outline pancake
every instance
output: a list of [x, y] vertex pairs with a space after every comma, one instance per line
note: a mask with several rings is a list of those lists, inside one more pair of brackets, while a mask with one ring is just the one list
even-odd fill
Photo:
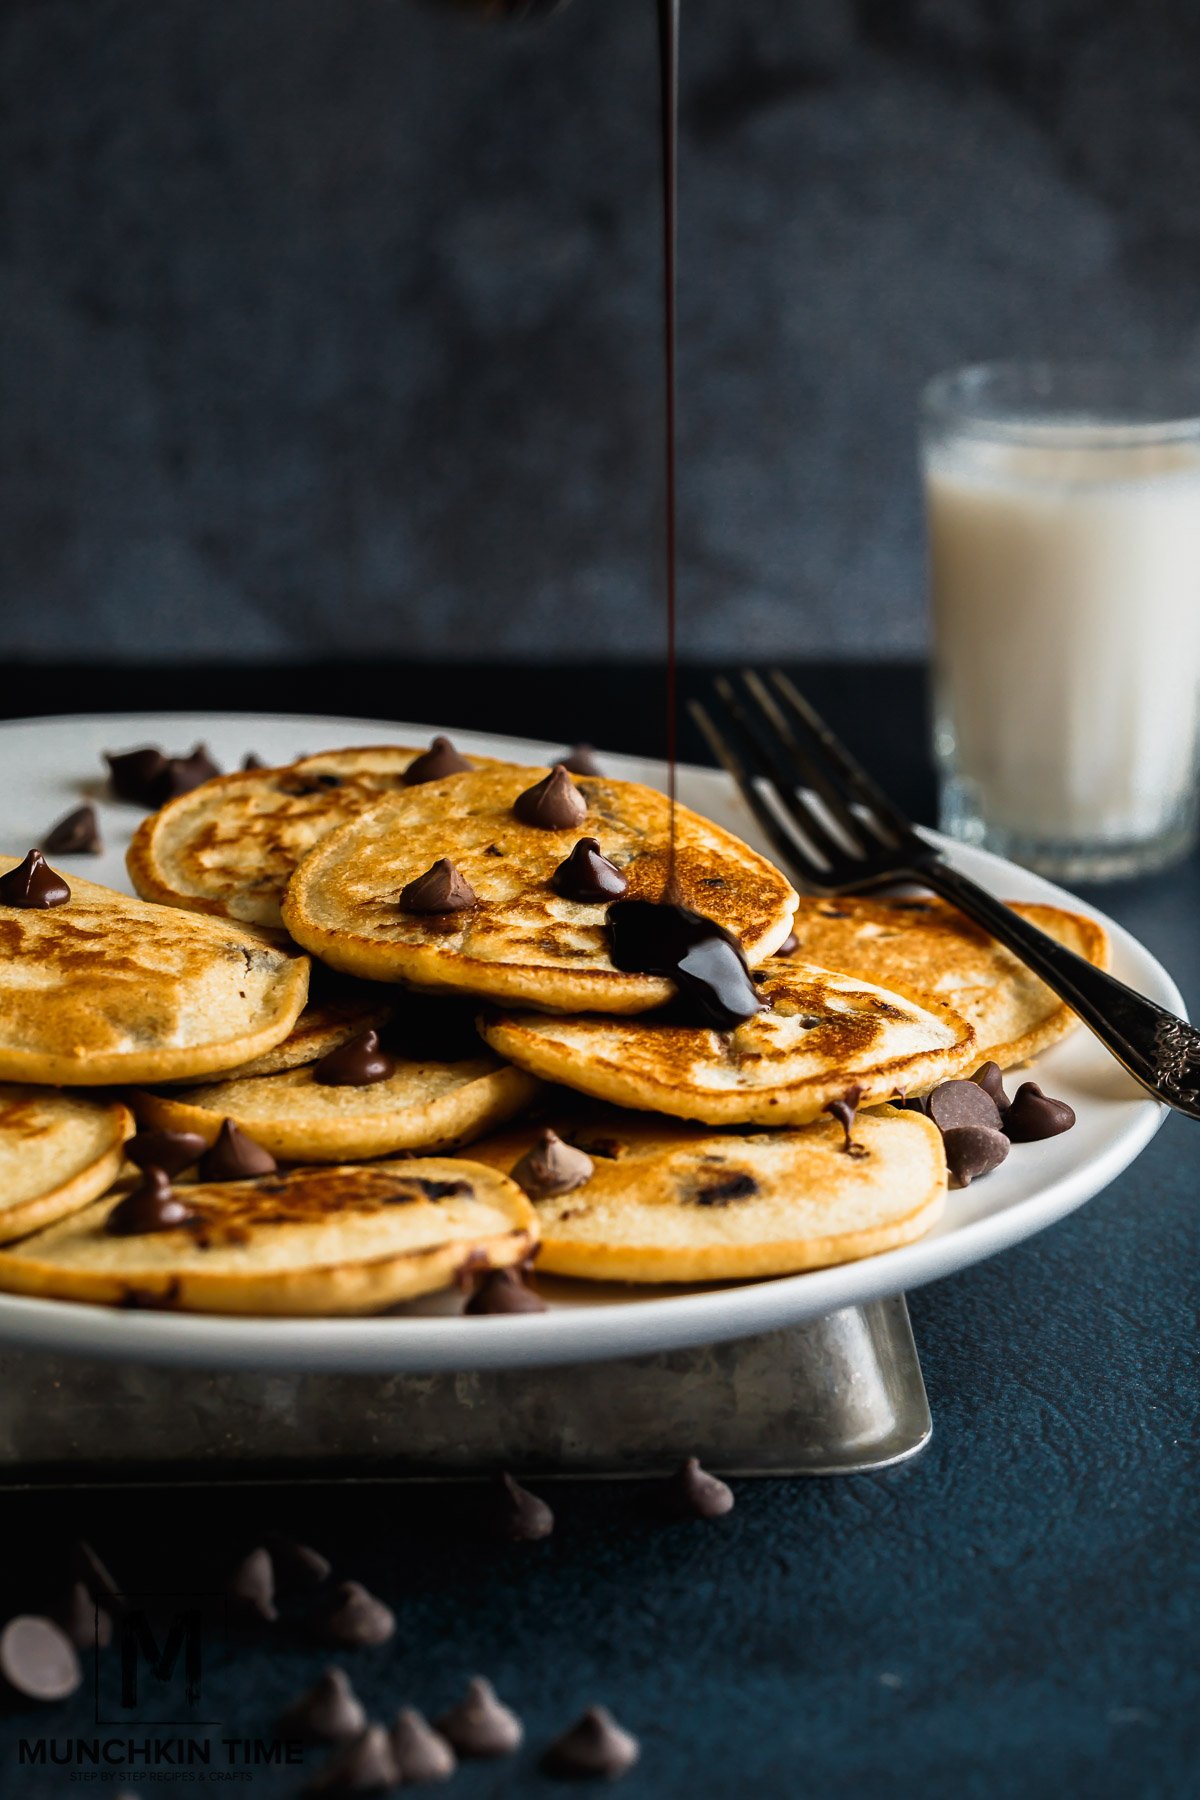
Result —
[[[282, 916], [293, 937], [335, 968], [366, 978], [465, 992], [557, 1011], [641, 1012], [672, 997], [672, 984], [664, 978], [617, 971], [608, 956], [604, 904], [585, 904], [561, 898], [550, 886], [551, 876], [582, 836], [594, 836], [628, 880], [628, 898], [660, 900], [667, 871], [670, 808], [665, 796], [642, 785], [599, 777], [574, 778], [589, 808], [581, 822], [561, 831], [524, 823], [514, 815], [513, 802], [548, 771], [504, 765], [407, 790], [329, 835], [304, 859], [289, 885]], [[725, 831], [681, 807], [677, 809], [677, 875], [680, 900], [734, 933], [752, 962], [761, 961], [786, 938], [796, 898], [788, 882], [766, 860]], [[473, 888], [478, 905], [444, 916], [406, 913], [398, 905], [400, 890], [446, 857]]]
[[[853, 1138], [867, 1154], [845, 1154], [842, 1129], [830, 1118], [793, 1131], [732, 1133], [614, 1110], [582, 1108], [548, 1116], [550, 1126], [594, 1158], [594, 1174], [582, 1185], [559, 1197], [535, 1200], [542, 1236], [538, 1272], [629, 1283], [671, 1283], [776, 1276], [866, 1257], [911, 1241], [930, 1229], [942, 1211], [947, 1182], [942, 1140], [935, 1125], [921, 1115], [889, 1107], [857, 1117]], [[540, 1126], [527, 1125], [472, 1147], [472, 1159], [509, 1172], [535, 1141]]]
[[[310, 999], [289, 1034], [271, 1050], [247, 1062], [220, 1072], [217, 1079], [227, 1082], [308, 1066], [369, 1028], [384, 1026], [393, 1014], [392, 993], [373, 984], [357, 983], [345, 978], [320, 979], [318, 964], [310, 982]], [[313, 987], [319, 990], [314, 998]]]
[[[1075, 1014], [1014, 956], [947, 902], [931, 896], [915, 898], [842, 897], [801, 899], [793, 926], [798, 942], [797, 955], [827, 968], [860, 976], [887, 985], [897, 982], [940, 998], [975, 1027], [977, 1058], [1009, 1066], [1025, 1061], [1072, 1030], [1078, 1022]], [[1108, 967], [1109, 947], [1105, 930], [1087, 916], [1048, 906], [1011, 901], [1015, 912], [1100, 968]]]
[[536, 1217], [521, 1190], [494, 1171], [461, 1160], [427, 1159], [359, 1166], [304, 1168], [251, 1181], [189, 1185], [179, 1190], [196, 1216], [189, 1224], [138, 1236], [109, 1235], [103, 1225], [120, 1195], [110, 1195], [15, 1246], [0, 1250], [0, 1290], [93, 1303], [218, 1313], [286, 1315], [371, 1313], [449, 1284], [464, 1265], [499, 1267], [523, 1261], [537, 1239]]
[[112, 1184], [123, 1163], [122, 1145], [134, 1126], [128, 1108], [113, 1100], [15, 1084], [0, 1084], [0, 1242], [36, 1231], [92, 1201]]
[[500, 1054], [530, 1072], [608, 1102], [714, 1124], [803, 1125], [852, 1087], [861, 1089], [860, 1104], [869, 1106], [929, 1087], [976, 1065], [973, 1029], [936, 999], [884, 988], [804, 964], [793, 958], [773, 957], [758, 972], [758, 992], [769, 1008], [730, 1032], [676, 1023], [650, 1016], [627, 1020], [597, 1015], [560, 1016], [532, 1013], [485, 1013], [480, 1020], [481, 1035]]
[[[0, 1079], [70, 1086], [194, 1078], [262, 1055], [287, 1036], [306, 1002], [309, 960], [252, 928], [151, 905], [71, 875], [69, 902], [44, 910], [0, 906]], [[0, 874], [14, 866], [14, 858], [0, 858]]]
[[[127, 868], [136, 891], [148, 900], [279, 929], [279, 903], [288, 879], [299, 860], [326, 833], [400, 788], [404, 771], [422, 751], [410, 746], [378, 746], [321, 752], [286, 767], [236, 773], [212, 779], [148, 816], [137, 829], [127, 853]], [[470, 758], [479, 767], [490, 759]]]
[[398, 1061], [391, 1077], [362, 1087], [319, 1085], [310, 1066], [257, 1077], [233, 1079], [156, 1094], [139, 1089], [131, 1098], [140, 1123], [154, 1128], [200, 1133], [211, 1144], [226, 1116], [280, 1160], [335, 1163], [411, 1151], [434, 1152], [460, 1146], [516, 1115], [536, 1094], [540, 1084], [523, 1072], [483, 1052], [468, 1062]]

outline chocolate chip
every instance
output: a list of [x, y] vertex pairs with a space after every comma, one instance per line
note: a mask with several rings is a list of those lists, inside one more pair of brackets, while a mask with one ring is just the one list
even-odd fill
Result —
[[146, 746], [122, 753], [106, 753], [104, 759], [108, 765], [113, 792], [118, 798], [148, 807], [160, 804], [154, 797], [156, 786], [166, 769], [167, 759], [161, 750], [154, 747]]
[[943, 1133], [952, 1129], [967, 1126], [980, 1126], [995, 1130], [1000, 1130], [1000, 1114], [995, 1102], [982, 1086], [969, 1079], [943, 1081], [926, 1096], [926, 1113]]
[[554, 1515], [548, 1504], [518, 1484], [506, 1471], [498, 1476], [492, 1490], [492, 1499], [488, 1519], [491, 1534], [506, 1542], [514, 1543], [538, 1541], [549, 1536], [554, 1528]]
[[424, 1784], [444, 1781], [454, 1774], [457, 1767], [457, 1757], [449, 1742], [431, 1726], [421, 1713], [412, 1707], [405, 1707], [398, 1714], [391, 1730], [391, 1746], [401, 1783]]
[[853, 1140], [852, 1131], [862, 1090], [860, 1086], [851, 1086], [842, 1098], [829, 1103], [822, 1109], [843, 1126], [844, 1140], [840, 1148], [843, 1154], [859, 1159], [869, 1154], [867, 1147]]
[[460, 1704], [435, 1721], [436, 1727], [460, 1755], [468, 1757], [491, 1757], [511, 1754], [520, 1747], [525, 1732], [517, 1715], [499, 1700], [491, 1684], [485, 1678], [477, 1677], [470, 1681], [466, 1695]]
[[479, 903], [474, 890], [448, 858], [440, 858], [423, 874], [407, 884], [401, 891], [398, 902], [401, 909], [410, 913], [442, 915], [472, 909]]
[[221, 769], [210, 757], [204, 744], [196, 744], [189, 755], [167, 758], [163, 769], [152, 783], [154, 805], [160, 805], [191, 791], [205, 782], [221, 774]]
[[776, 954], [782, 956], [789, 956], [795, 953], [799, 946], [799, 940], [795, 932], [791, 932], [780, 946]]
[[254, 752], [248, 752], [244, 757], [241, 764], [242, 772], [252, 772], [260, 770], [267, 766], [261, 758]]
[[277, 1721], [276, 1734], [286, 1741], [323, 1742], [335, 1743], [359, 1737], [368, 1725], [367, 1712], [356, 1695], [346, 1674], [340, 1668], [328, 1667], [313, 1686], [293, 1699]]
[[313, 1065], [313, 1080], [320, 1085], [362, 1087], [386, 1080], [394, 1074], [396, 1066], [394, 1059], [381, 1049], [378, 1031], [371, 1028], [330, 1052]]
[[511, 1176], [530, 1198], [544, 1198], [568, 1193], [586, 1183], [594, 1173], [594, 1164], [586, 1152], [565, 1142], [550, 1128], [541, 1131], [533, 1146], [519, 1159], [510, 1172]]
[[587, 814], [587, 802], [563, 766], [559, 763], [548, 775], [518, 796], [513, 805], [513, 812], [522, 823], [542, 829], [557, 831], [569, 829], [581, 823]]
[[734, 1508], [734, 1496], [727, 1484], [703, 1469], [695, 1456], [688, 1458], [659, 1491], [663, 1510], [676, 1519], [709, 1519], [724, 1515]]
[[556, 869], [551, 879], [551, 885], [561, 897], [581, 904], [596, 904], [619, 898], [628, 891], [628, 880], [620, 870], [601, 853], [599, 841], [593, 837], [586, 837], [579, 840], [569, 855]]
[[47, 864], [39, 850], [31, 848], [23, 862], [0, 877], [0, 904], [24, 909], [39, 910], [53, 908], [70, 901], [71, 891], [65, 880]]
[[1004, 1118], [1003, 1130], [1012, 1142], [1034, 1142], [1057, 1135], [1071, 1128], [1077, 1119], [1070, 1104], [1045, 1095], [1038, 1084], [1028, 1080], [1019, 1087]]
[[584, 776], [602, 776], [605, 772], [596, 758], [592, 745], [582, 743], [576, 745], [567, 755], [560, 759], [560, 765], [572, 774]]
[[593, 1705], [546, 1750], [542, 1765], [548, 1774], [572, 1777], [603, 1777], [616, 1780], [634, 1766], [641, 1754], [638, 1740], [618, 1725], [606, 1708]]
[[138, 1132], [125, 1143], [125, 1154], [135, 1165], [144, 1170], [149, 1166], [157, 1167], [171, 1177], [179, 1174], [199, 1161], [207, 1146], [204, 1137], [196, 1132], [147, 1129]]
[[49, 830], [40, 847], [49, 854], [102, 854], [103, 848], [94, 807], [88, 804], [69, 812]]
[[243, 1619], [272, 1622], [279, 1617], [275, 1602], [275, 1574], [270, 1552], [260, 1545], [242, 1558], [229, 1574], [224, 1585], [224, 1592], [235, 1614]]
[[320, 1586], [332, 1574], [332, 1565], [328, 1559], [312, 1547], [276, 1533], [270, 1533], [266, 1541], [274, 1563], [277, 1590], [281, 1593], [295, 1594]]
[[141, 1236], [174, 1229], [187, 1223], [195, 1217], [193, 1210], [172, 1189], [168, 1175], [159, 1167], [150, 1164], [144, 1168], [142, 1181], [109, 1212], [104, 1227], [107, 1234], [117, 1236]]
[[926, 1102], [921, 1096], [904, 1097], [900, 1103], [903, 1110], [908, 1110], [926, 1116]]
[[546, 1302], [531, 1288], [527, 1285], [519, 1271], [511, 1268], [489, 1270], [464, 1306], [464, 1314], [475, 1316], [494, 1314], [520, 1314], [548, 1311]]
[[985, 1176], [999, 1166], [1008, 1155], [1009, 1143], [1002, 1131], [984, 1125], [968, 1124], [946, 1130], [942, 1136], [948, 1171], [958, 1186], [966, 1188], [975, 1179]]
[[82, 1683], [82, 1672], [76, 1649], [64, 1631], [49, 1618], [33, 1615], [19, 1615], [8, 1621], [0, 1635], [0, 1674], [16, 1692], [28, 1699], [49, 1702], [60, 1700], [75, 1692]]
[[689, 1196], [691, 1203], [704, 1206], [722, 1206], [736, 1200], [751, 1197], [759, 1192], [759, 1186], [754, 1177], [745, 1172], [737, 1171], [705, 1186], [693, 1189]]
[[304, 1791], [308, 1794], [358, 1794], [388, 1791], [399, 1784], [389, 1735], [381, 1725], [370, 1725], [361, 1735], [342, 1749], [316, 1773]]
[[463, 1197], [471, 1197], [474, 1191], [470, 1181], [463, 1178], [443, 1179], [413, 1178], [413, 1183], [430, 1202], [437, 1202], [448, 1198]]
[[435, 736], [432, 741], [429, 749], [411, 762], [401, 777], [402, 785], [413, 786], [441, 779], [452, 774], [469, 771], [473, 766], [470, 761], [459, 753], [446, 736]]
[[228, 1182], [249, 1179], [276, 1172], [278, 1165], [273, 1155], [244, 1132], [229, 1118], [225, 1118], [215, 1141], [202, 1157], [199, 1164], [200, 1178], [206, 1182]]
[[998, 1064], [994, 1061], [987, 1061], [971, 1077], [972, 1081], [979, 1085], [993, 1101], [1002, 1116], [1007, 1112], [1011, 1103], [1003, 1084], [1002, 1073]]
[[395, 1633], [395, 1617], [390, 1609], [358, 1582], [349, 1581], [339, 1584], [327, 1606], [318, 1617], [317, 1630], [324, 1642], [350, 1648], [379, 1645], [389, 1640]]
[[56, 1621], [77, 1649], [104, 1648], [111, 1644], [113, 1627], [111, 1617], [95, 1600], [84, 1582], [76, 1581], [72, 1585], [62, 1606], [57, 1612]]

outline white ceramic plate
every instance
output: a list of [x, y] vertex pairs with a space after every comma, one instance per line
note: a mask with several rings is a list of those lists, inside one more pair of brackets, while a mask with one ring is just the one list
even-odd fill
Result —
[[[920, 1285], [970, 1265], [1048, 1226], [1108, 1185], [1146, 1145], [1165, 1115], [1082, 1029], [1036, 1061], [1037, 1079], [1076, 1108], [1077, 1124], [1068, 1134], [1018, 1150], [987, 1180], [950, 1196], [943, 1222], [920, 1242], [856, 1263], [768, 1281], [694, 1289], [639, 1289], [556, 1282], [552, 1310], [538, 1315], [463, 1318], [455, 1297], [439, 1296], [400, 1316], [354, 1320], [249, 1320], [125, 1311], [0, 1295], [0, 1341], [108, 1358], [278, 1370], [410, 1371], [564, 1363], [616, 1357], [760, 1333]], [[427, 742], [433, 727], [294, 716], [206, 714], [69, 717], [0, 724], [0, 848], [22, 855], [59, 816], [87, 796], [99, 806], [106, 855], [58, 859], [63, 869], [128, 890], [123, 852], [141, 811], [108, 800], [101, 753], [152, 742], [178, 754], [204, 739], [222, 766], [235, 769], [248, 749], [272, 764], [344, 743]], [[946, 848], [958, 867], [1001, 897], [1082, 906], [1071, 895], [999, 858], [954, 844]], [[755, 842], [756, 827], [724, 774], [687, 766], [679, 771], [683, 802]], [[1115, 973], [1174, 1012], [1184, 1010], [1175, 984], [1150, 953], [1114, 922], [1099, 916], [1112, 935]], [[448, 729], [460, 746], [510, 760], [544, 762], [551, 746]], [[661, 786], [662, 765], [605, 755], [611, 772]]]

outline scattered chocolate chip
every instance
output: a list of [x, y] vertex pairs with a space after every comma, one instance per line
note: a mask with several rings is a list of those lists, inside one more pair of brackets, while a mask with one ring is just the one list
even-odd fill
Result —
[[243, 757], [241, 768], [243, 772], [252, 772], [263, 769], [267, 766], [261, 758], [255, 752], [249, 752]]
[[525, 1281], [519, 1270], [508, 1268], [488, 1270], [464, 1306], [464, 1314], [475, 1316], [494, 1314], [516, 1314], [548, 1311], [547, 1304]]
[[533, 1146], [519, 1159], [510, 1172], [511, 1176], [530, 1198], [544, 1198], [568, 1193], [586, 1183], [594, 1173], [594, 1164], [585, 1151], [563, 1141], [552, 1129], [547, 1128], [541, 1131]]
[[510, 1474], [504, 1472], [498, 1476], [492, 1488], [488, 1522], [492, 1534], [507, 1542], [514, 1543], [538, 1541], [549, 1536], [554, 1528], [554, 1515], [548, 1504], [518, 1484]]
[[852, 1131], [862, 1090], [860, 1086], [851, 1086], [842, 1098], [828, 1103], [823, 1110], [841, 1124], [844, 1132], [844, 1140], [840, 1148], [843, 1153], [852, 1157], [860, 1158], [869, 1154], [866, 1147], [852, 1138]]
[[583, 904], [597, 904], [620, 898], [628, 891], [628, 880], [620, 870], [601, 853], [599, 841], [593, 837], [586, 837], [579, 840], [569, 855], [555, 870], [551, 880], [552, 887], [561, 897]]
[[926, 1096], [926, 1113], [943, 1133], [951, 1129], [968, 1126], [980, 1126], [995, 1130], [1000, 1130], [1000, 1114], [995, 1102], [982, 1086], [969, 1079], [943, 1081]]
[[735, 1171], [704, 1186], [694, 1188], [688, 1196], [693, 1204], [705, 1206], [723, 1206], [733, 1201], [751, 1197], [759, 1192], [758, 1182], [747, 1172]]
[[459, 753], [446, 736], [435, 736], [428, 750], [415, 758], [402, 775], [401, 780], [404, 786], [419, 785], [440, 779], [453, 774], [469, 771], [473, 766], [470, 761]]
[[546, 1750], [542, 1765], [549, 1774], [573, 1777], [603, 1777], [616, 1780], [634, 1766], [641, 1754], [638, 1740], [618, 1725], [606, 1708], [593, 1705]]
[[138, 1132], [125, 1143], [125, 1154], [137, 1166], [142, 1169], [152, 1166], [162, 1170], [170, 1177], [176, 1176], [199, 1161], [206, 1149], [206, 1140], [198, 1132], [146, 1129]]
[[592, 745], [582, 743], [576, 745], [567, 755], [560, 759], [560, 765], [572, 774], [586, 776], [602, 776], [604, 772], [596, 757]]
[[279, 1717], [276, 1729], [277, 1735], [286, 1741], [323, 1742], [335, 1743], [359, 1737], [368, 1725], [367, 1712], [354, 1692], [347, 1675], [340, 1668], [328, 1667], [313, 1686], [296, 1697]]
[[77, 1649], [104, 1648], [111, 1644], [113, 1630], [111, 1617], [95, 1600], [84, 1582], [78, 1580], [72, 1584], [66, 1599], [56, 1615], [56, 1621]]
[[517, 1715], [499, 1700], [490, 1682], [480, 1676], [470, 1680], [466, 1695], [460, 1704], [435, 1721], [436, 1728], [460, 1755], [468, 1757], [489, 1757], [506, 1755], [516, 1751], [523, 1741], [523, 1727]]
[[386, 1080], [394, 1074], [396, 1066], [394, 1059], [381, 1048], [378, 1031], [371, 1028], [331, 1051], [313, 1066], [313, 1078], [319, 1085], [362, 1087]]
[[259, 1545], [238, 1562], [226, 1579], [224, 1591], [234, 1613], [242, 1619], [272, 1622], [279, 1618], [275, 1602], [275, 1576], [271, 1553]]
[[687, 1458], [660, 1491], [664, 1511], [678, 1519], [710, 1519], [724, 1515], [734, 1508], [734, 1496], [728, 1485], [702, 1468], [695, 1456]]
[[391, 1745], [400, 1781], [406, 1784], [427, 1784], [450, 1779], [457, 1767], [457, 1758], [451, 1745], [415, 1708], [405, 1707], [398, 1713], [391, 1732]]
[[51, 828], [44, 839], [41, 848], [49, 854], [82, 854], [97, 855], [102, 853], [103, 848], [94, 807], [88, 803], [68, 813]]
[[231, 1118], [225, 1118], [213, 1144], [203, 1155], [199, 1164], [200, 1178], [206, 1182], [227, 1182], [253, 1178], [275, 1172], [279, 1166], [273, 1155], [240, 1129]]
[[154, 806], [159, 803], [154, 797], [156, 785], [161, 779], [166, 767], [167, 759], [161, 750], [154, 747], [146, 746], [122, 753], [106, 753], [104, 759], [109, 766], [111, 787], [118, 798], [145, 806]]
[[151, 784], [154, 795], [153, 804], [160, 805], [191, 791], [205, 782], [221, 774], [221, 769], [210, 757], [204, 744], [197, 744], [187, 756], [165, 758], [165, 767]]
[[987, 1061], [971, 1077], [972, 1081], [979, 1085], [990, 1097], [1002, 1116], [1008, 1111], [1011, 1102], [1004, 1088], [1002, 1074], [999, 1065], [994, 1061]]
[[23, 862], [0, 877], [0, 904], [25, 909], [38, 910], [56, 907], [70, 901], [71, 891], [65, 880], [47, 864], [39, 850], [31, 848]]
[[0, 1674], [16, 1692], [28, 1699], [49, 1702], [60, 1700], [75, 1692], [82, 1683], [82, 1672], [76, 1649], [64, 1631], [50, 1619], [35, 1615], [19, 1615], [8, 1621], [0, 1635]]
[[471, 909], [478, 904], [477, 896], [470, 885], [448, 858], [440, 858], [423, 874], [407, 884], [401, 891], [398, 902], [401, 909], [410, 913], [443, 915]]
[[587, 803], [563, 765], [559, 764], [545, 777], [519, 795], [513, 804], [513, 812], [522, 823], [542, 829], [557, 831], [566, 830], [580, 824], [587, 815]]
[[317, 1772], [304, 1791], [308, 1794], [356, 1794], [385, 1792], [399, 1785], [389, 1734], [381, 1725], [370, 1725], [360, 1736], [348, 1744]]
[[162, 1169], [149, 1164], [143, 1170], [142, 1182], [113, 1207], [106, 1219], [104, 1228], [107, 1234], [117, 1236], [139, 1236], [174, 1229], [187, 1223], [195, 1217], [194, 1212], [172, 1188], [167, 1173]]
[[394, 1613], [356, 1580], [340, 1583], [317, 1621], [318, 1633], [326, 1643], [350, 1648], [381, 1645], [392, 1637], [396, 1629]]
[[1000, 1129], [978, 1124], [968, 1124], [943, 1131], [943, 1142], [948, 1171], [959, 1187], [968, 1187], [973, 1180], [988, 1175], [1004, 1161], [1009, 1151], [1009, 1141]]
[[270, 1533], [266, 1541], [274, 1563], [277, 1591], [286, 1594], [295, 1594], [320, 1586], [332, 1574], [332, 1566], [329, 1560], [314, 1548], [276, 1533]]
[[783, 956], [789, 956], [795, 953], [799, 946], [799, 939], [795, 933], [791, 932], [780, 946], [776, 954]]
[[1073, 1127], [1076, 1120], [1074, 1109], [1067, 1103], [1045, 1095], [1038, 1084], [1028, 1080], [1018, 1088], [1003, 1121], [1003, 1131], [1012, 1142], [1033, 1142], [1055, 1136]]

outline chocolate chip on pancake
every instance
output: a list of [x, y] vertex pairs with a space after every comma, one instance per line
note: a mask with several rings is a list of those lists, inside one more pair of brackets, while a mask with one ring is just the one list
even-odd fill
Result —
[[378, 1032], [373, 1027], [330, 1052], [313, 1066], [313, 1079], [320, 1086], [364, 1087], [390, 1078], [395, 1072], [395, 1060], [381, 1048]]
[[545, 1752], [542, 1765], [547, 1773], [569, 1777], [598, 1777], [616, 1780], [634, 1766], [640, 1755], [640, 1746], [637, 1739], [619, 1725], [603, 1706], [591, 1706]]
[[594, 1162], [584, 1151], [563, 1141], [551, 1128], [542, 1131], [529, 1151], [511, 1169], [511, 1177], [532, 1198], [544, 1198], [568, 1193], [586, 1183], [594, 1173]]
[[782, 956], [789, 956], [795, 953], [799, 946], [799, 939], [792, 931], [780, 946], [776, 954]]
[[603, 776], [604, 770], [598, 761], [590, 744], [581, 743], [574, 746], [569, 754], [559, 759], [559, 764], [571, 774], [598, 777]]
[[358, 1737], [368, 1725], [367, 1713], [344, 1671], [336, 1667], [328, 1667], [314, 1685], [297, 1696], [286, 1708], [277, 1721], [275, 1734], [284, 1741], [339, 1742]]
[[479, 903], [473, 889], [448, 858], [443, 857], [434, 863], [426, 872], [407, 884], [401, 891], [398, 904], [403, 911], [418, 914], [442, 915], [472, 909]]
[[410, 787], [441, 779], [447, 776], [468, 771], [472, 768], [471, 762], [457, 751], [449, 738], [441, 735], [434, 737], [428, 750], [416, 757], [404, 772], [401, 778], [402, 785]]
[[853, 1086], [839, 1099], [830, 1102], [822, 1109], [835, 1119], [843, 1128], [844, 1140], [841, 1148], [843, 1153], [854, 1158], [862, 1157], [868, 1154], [866, 1147], [853, 1139], [852, 1133], [858, 1106], [863, 1094], [862, 1086]]
[[199, 1167], [201, 1179], [206, 1182], [224, 1182], [244, 1180], [274, 1173], [278, 1167], [276, 1159], [229, 1118], [225, 1118], [215, 1141], [202, 1158]]
[[989, 1174], [1005, 1160], [1009, 1151], [1009, 1141], [1001, 1131], [985, 1125], [967, 1124], [945, 1130], [943, 1140], [947, 1167], [950, 1175], [960, 1187], [968, 1187], [973, 1180]]
[[62, 1629], [49, 1618], [36, 1615], [18, 1615], [8, 1621], [0, 1635], [0, 1674], [17, 1693], [28, 1699], [45, 1702], [62, 1700], [77, 1690], [82, 1683], [82, 1672], [76, 1649]]
[[108, 1214], [104, 1229], [111, 1236], [140, 1236], [174, 1229], [187, 1223], [195, 1217], [191, 1207], [173, 1191], [167, 1174], [163, 1169], [150, 1165], [144, 1169], [142, 1182], [119, 1202]]
[[503, 1541], [511, 1543], [539, 1541], [551, 1535], [554, 1528], [554, 1515], [548, 1504], [518, 1484], [509, 1473], [501, 1472], [492, 1488], [492, 1499], [488, 1520], [490, 1533]]
[[391, 1730], [391, 1745], [400, 1782], [416, 1785], [446, 1781], [457, 1769], [457, 1759], [451, 1745], [414, 1707], [404, 1707], [398, 1714]]
[[259, 1545], [238, 1562], [225, 1580], [224, 1593], [236, 1615], [245, 1620], [273, 1622], [279, 1617], [275, 1602], [275, 1576], [271, 1553], [264, 1547]]
[[460, 1755], [471, 1757], [490, 1757], [511, 1754], [520, 1747], [524, 1736], [524, 1729], [517, 1715], [499, 1700], [490, 1682], [480, 1676], [470, 1680], [465, 1699], [435, 1722], [438, 1730]]
[[754, 1177], [747, 1172], [735, 1170], [723, 1175], [704, 1180], [688, 1189], [687, 1198], [693, 1204], [705, 1206], [723, 1206], [735, 1201], [749, 1198], [759, 1193], [759, 1186]]
[[65, 904], [71, 897], [71, 889], [62, 877], [47, 864], [39, 850], [31, 848], [23, 862], [0, 877], [0, 904], [29, 910], [44, 910]]
[[633, 899], [614, 902], [606, 915], [610, 958], [618, 970], [662, 976], [671, 980], [692, 1021], [723, 1031], [733, 1029], [765, 1009], [756, 991], [742, 947], [729, 931], [691, 909], [670, 903]]
[[165, 1172], [168, 1177], [174, 1177], [198, 1162], [207, 1148], [206, 1139], [198, 1133], [182, 1130], [141, 1130], [126, 1142], [125, 1153], [131, 1162], [143, 1170], [152, 1165]]
[[49, 854], [102, 854], [103, 848], [94, 807], [88, 803], [68, 813], [49, 830], [40, 847]]
[[586, 800], [562, 764], [557, 764], [547, 776], [518, 795], [513, 804], [513, 812], [521, 822], [544, 830], [559, 831], [578, 826], [586, 816], [588, 808]]
[[628, 880], [620, 870], [602, 854], [599, 842], [595, 837], [586, 837], [579, 840], [569, 855], [556, 869], [552, 878], [552, 886], [561, 897], [583, 904], [601, 903], [621, 898], [628, 890]]
[[981, 1065], [971, 1077], [990, 1097], [1002, 1116], [1007, 1112], [1011, 1103], [1003, 1084], [1002, 1073], [998, 1064], [990, 1060]]
[[1045, 1095], [1038, 1084], [1028, 1080], [1019, 1087], [1004, 1118], [1003, 1130], [1012, 1142], [1034, 1142], [1065, 1132], [1075, 1124], [1076, 1116], [1073, 1108], [1067, 1103]]
[[526, 1283], [520, 1270], [512, 1268], [488, 1270], [463, 1308], [464, 1314], [474, 1316], [535, 1313], [548, 1311], [547, 1303]]
[[941, 1083], [926, 1096], [925, 1111], [944, 1134], [951, 1129], [967, 1126], [982, 1126], [994, 1130], [1000, 1130], [1001, 1116], [995, 1101], [982, 1085], [971, 1079], [957, 1079]]
[[727, 1514], [734, 1508], [734, 1496], [728, 1485], [702, 1468], [697, 1457], [691, 1456], [685, 1460], [659, 1491], [664, 1512], [677, 1519], [710, 1519]]
[[317, 1619], [316, 1628], [323, 1641], [348, 1648], [376, 1646], [388, 1641], [394, 1634], [396, 1626], [394, 1613], [358, 1581], [347, 1581], [340, 1584]]

